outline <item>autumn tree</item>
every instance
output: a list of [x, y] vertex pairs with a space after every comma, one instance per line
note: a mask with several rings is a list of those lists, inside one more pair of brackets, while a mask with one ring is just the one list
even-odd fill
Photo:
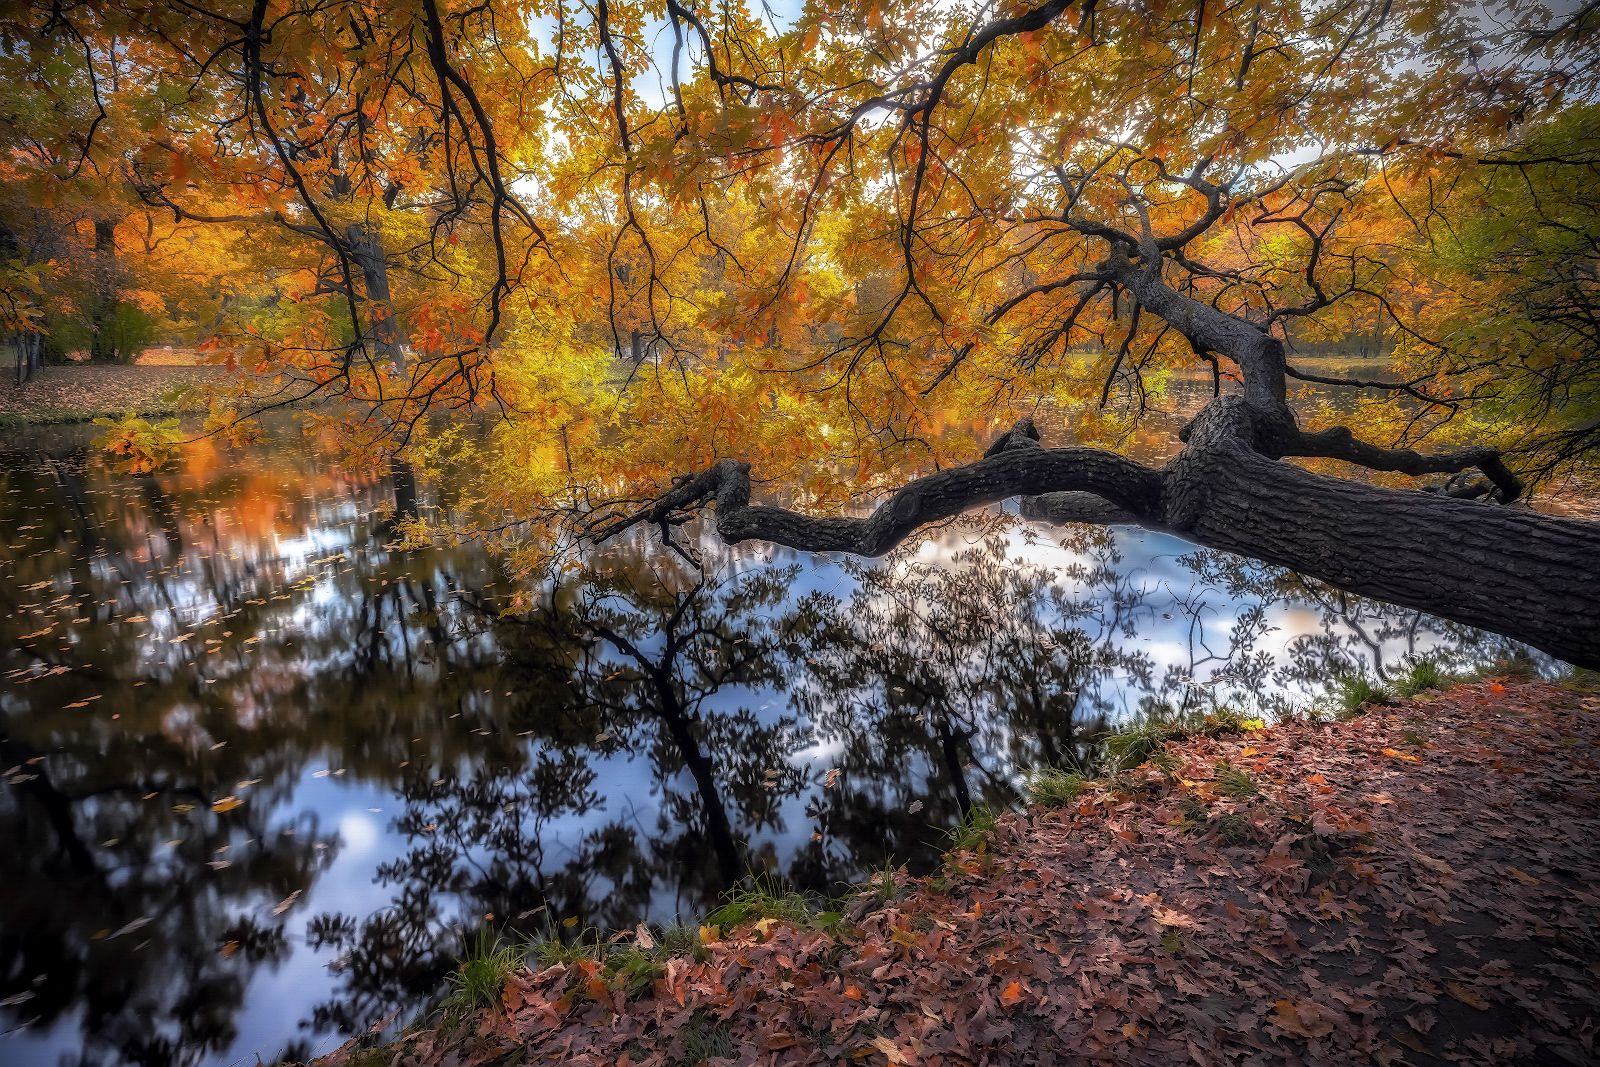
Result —
[[[775, 298], [805, 281], [808, 262], [863, 256], [896, 269], [832, 315], [838, 340], [790, 365], [830, 370], [875, 404], [885, 426], [914, 426], [935, 397], [1009, 399], [1054, 390], [1104, 407], [1119, 390], [1141, 411], [1148, 377], [1191, 359], [1212, 369], [1217, 397], [1184, 428], [1182, 452], [1158, 468], [1097, 447], [1045, 448], [1027, 418], [975, 460], [910, 480], [863, 518], [823, 516], [752, 504], [751, 467], [732, 455], [682, 479], [646, 506], [611, 509], [588, 521], [602, 539], [642, 523], [661, 527], [712, 501], [721, 537], [876, 556], [923, 525], [1014, 496], [1057, 521], [1133, 521], [1305, 572], [1350, 589], [1519, 636], [1578, 663], [1600, 656], [1595, 583], [1582, 579], [1600, 536], [1594, 525], [1511, 507], [1526, 488], [1475, 413], [1481, 404], [1544, 405], [1517, 426], [1534, 452], [1564, 434], [1569, 460], [1593, 432], [1563, 419], [1596, 354], [1571, 309], [1592, 302], [1594, 216], [1556, 190], [1591, 179], [1600, 156], [1591, 104], [1594, 66], [1581, 46], [1596, 29], [1587, 10], [1554, 25], [1539, 11], [1509, 5], [1482, 16], [1435, 4], [1273, 5], [1220, 9], [1189, 3], [1138, 7], [1048, 3], [942, 16], [910, 4], [859, 32], [833, 9], [812, 8], [789, 33], [737, 50], [716, 43], [753, 35], [728, 22], [701, 39], [706, 60], [693, 94], [680, 92], [657, 121], [657, 142], [693, 143], [699, 179], [764, 183], [790, 254], [753, 284]], [[1452, 221], [1484, 216], [1519, 182], [1546, 220], [1542, 237], [1475, 227], [1476, 254], [1516, 246], [1521, 259], [1465, 328], [1431, 306], [1446, 292], [1460, 313], [1466, 263], [1433, 280], [1419, 273]], [[1399, 381], [1359, 382], [1301, 372], [1289, 350], [1296, 333], [1348, 324], [1355, 315], [1382, 321], [1396, 346]], [[1296, 379], [1385, 393], [1390, 444], [1300, 417], [1291, 388]], [[1308, 460], [1413, 477], [1477, 474], [1431, 494], [1310, 471]], [[1450, 450], [1405, 447], [1455, 421], [1483, 435]], [[621, 68], [613, 68], [619, 130], [631, 100]], [[673, 22], [692, 41], [705, 21], [689, 12]], [[844, 217], [844, 237], [829, 241], [824, 219]], [[1474, 334], [1494, 334], [1493, 353]]]
[[[707, 504], [724, 539], [878, 555], [924, 525], [1012, 497], [1053, 520], [1140, 523], [1521, 639], [1581, 664], [1598, 662], [1595, 525], [1517, 507], [1529, 489], [1593, 468], [1596, 112], [1593, 8], [1558, 16], [1522, 0], [1468, 9], [1441, 0], [1144, 4], [815, 0], [789, 20], [739, 4], [416, 0], [372, 5], [265, 0], [139, 4], [25, 5], [14, 23], [70, 59], [58, 72], [125, 133], [109, 145], [87, 106], [43, 116], [57, 144], [100, 144], [139, 204], [177, 223], [238, 228], [240, 254], [264, 275], [227, 340], [277, 383], [254, 407], [324, 395], [356, 405], [329, 409], [365, 448], [470, 475], [456, 503], [533, 564], [641, 525], [671, 532]], [[1122, 446], [1159, 426], [1173, 376], [1195, 367], [1210, 377], [1214, 397], [1171, 445]], [[1354, 336], [1386, 358], [1391, 374], [1357, 378], [1306, 367], [1296, 353]], [[1357, 428], [1302, 399], [1306, 383], [1359, 394]], [[132, 65], [146, 89], [107, 91], [99, 71]], [[500, 420], [480, 438], [442, 414], [486, 410]], [[1073, 446], [1046, 447], [1031, 412], [1052, 415]], [[124, 99], [150, 123], [115, 123]]]

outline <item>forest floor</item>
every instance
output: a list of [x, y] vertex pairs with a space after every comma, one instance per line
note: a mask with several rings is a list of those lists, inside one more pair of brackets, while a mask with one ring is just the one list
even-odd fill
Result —
[[1065, 802], [973, 829], [936, 875], [912, 881], [881, 880], [839, 915], [801, 916], [701, 927], [687, 946], [643, 929], [609, 948], [540, 969], [498, 975], [495, 1003], [439, 1018], [381, 1049], [354, 1043], [321, 1061], [322, 1065], [539, 1063], [1196, 1064], [1231, 1063], [1595, 1063], [1600, 1013], [1600, 695], [1545, 682], [1500, 678], [1370, 709], [1349, 721], [1294, 720], [1262, 730], [1168, 740], [1152, 764], [1089, 784]]
[[139, 363], [130, 365], [63, 364], [45, 366], [25, 385], [18, 386], [9, 364], [0, 368], [0, 426], [86, 421], [103, 416], [118, 416], [130, 412], [146, 416], [204, 409], [206, 396], [229, 375], [222, 366], [172, 363], [159, 354], [142, 357]]

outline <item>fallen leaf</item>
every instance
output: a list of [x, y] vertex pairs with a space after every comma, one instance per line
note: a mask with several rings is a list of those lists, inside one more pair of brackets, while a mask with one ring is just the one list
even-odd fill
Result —
[[1491, 1007], [1490, 1002], [1474, 990], [1460, 983], [1451, 981], [1445, 983], [1446, 989], [1454, 999], [1482, 1011], [1486, 1011]]

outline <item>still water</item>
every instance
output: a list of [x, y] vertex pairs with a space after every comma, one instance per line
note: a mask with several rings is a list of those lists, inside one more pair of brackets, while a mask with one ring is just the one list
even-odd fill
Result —
[[247, 1064], [326, 1051], [350, 1033], [426, 1009], [471, 930], [617, 929], [703, 914], [726, 885], [751, 870], [772, 872], [803, 889], [832, 892], [889, 862], [926, 865], [966, 805], [1013, 805], [1026, 768], [1078, 759], [1099, 730], [1152, 708], [1224, 704], [1265, 713], [1312, 700], [1339, 671], [1391, 667], [1422, 651], [1465, 665], [1512, 652], [1510, 641], [1360, 599], [1164, 535], [1129, 529], [1089, 535], [1009, 524], [950, 529], [874, 564], [768, 549], [708, 550], [703, 574], [643, 543], [618, 547], [515, 619], [499, 617], [509, 585], [492, 560], [470, 547], [404, 552], [385, 546], [390, 485], [347, 475], [290, 424], [242, 452], [197, 445], [176, 470], [138, 478], [109, 472], [76, 427], [0, 438], [0, 990], [0, 1061], [9, 1064]]

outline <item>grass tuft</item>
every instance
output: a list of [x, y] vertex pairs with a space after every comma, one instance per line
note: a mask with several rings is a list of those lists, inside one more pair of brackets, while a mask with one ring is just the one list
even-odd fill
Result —
[[480, 930], [475, 941], [469, 944], [467, 954], [449, 980], [451, 991], [444, 1003], [448, 1016], [457, 1017], [473, 1009], [491, 1007], [499, 1002], [507, 980], [525, 961], [525, 953], [521, 948], [501, 942], [486, 930]]
[[665, 973], [665, 966], [650, 952], [636, 945], [615, 949], [605, 961], [605, 971], [613, 986], [621, 989], [630, 996], [641, 993], [650, 988], [656, 980]]
[[1227, 759], [1216, 761], [1214, 768], [1214, 775], [1218, 791], [1225, 796], [1237, 799], [1247, 798], [1256, 795], [1259, 791], [1256, 781], [1247, 771], [1233, 766]]
[[975, 805], [968, 810], [960, 821], [948, 831], [951, 852], [985, 852], [989, 839], [998, 824], [998, 815], [987, 806]]
[[1403, 698], [1413, 697], [1425, 692], [1440, 690], [1451, 684], [1455, 680], [1441, 665], [1438, 661], [1427, 657], [1415, 657], [1409, 660], [1405, 672], [1391, 682], [1395, 692]]
[[1361, 675], [1347, 675], [1336, 679], [1332, 694], [1338, 706], [1341, 719], [1349, 719], [1363, 714], [1367, 707], [1388, 702], [1389, 695], [1384, 687]]
[[1079, 773], [1055, 768], [1046, 768], [1037, 772], [1026, 781], [1024, 789], [1031, 804], [1046, 807], [1063, 807], [1075, 803], [1088, 786], [1089, 780]]
[[801, 893], [784, 889], [772, 877], [762, 874], [749, 875], [748, 885], [731, 890], [725, 895], [724, 902], [707, 916], [706, 923], [729, 929], [767, 919], [777, 920], [801, 927], [832, 929], [842, 921], [842, 916], [836, 911], [818, 909], [812, 899]]
[[736, 1046], [731, 1035], [719, 1023], [697, 1012], [680, 1030], [678, 1036], [682, 1047], [684, 1067], [693, 1067], [708, 1060], [732, 1058], [736, 1053]]
[[1185, 736], [1184, 730], [1174, 723], [1160, 720], [1149, 720], [1108, 735], [1103, 742], [1108, 769], [1112, 771], [1128, 770], [1139, 766], [1146, 762], [1168, 742]]

